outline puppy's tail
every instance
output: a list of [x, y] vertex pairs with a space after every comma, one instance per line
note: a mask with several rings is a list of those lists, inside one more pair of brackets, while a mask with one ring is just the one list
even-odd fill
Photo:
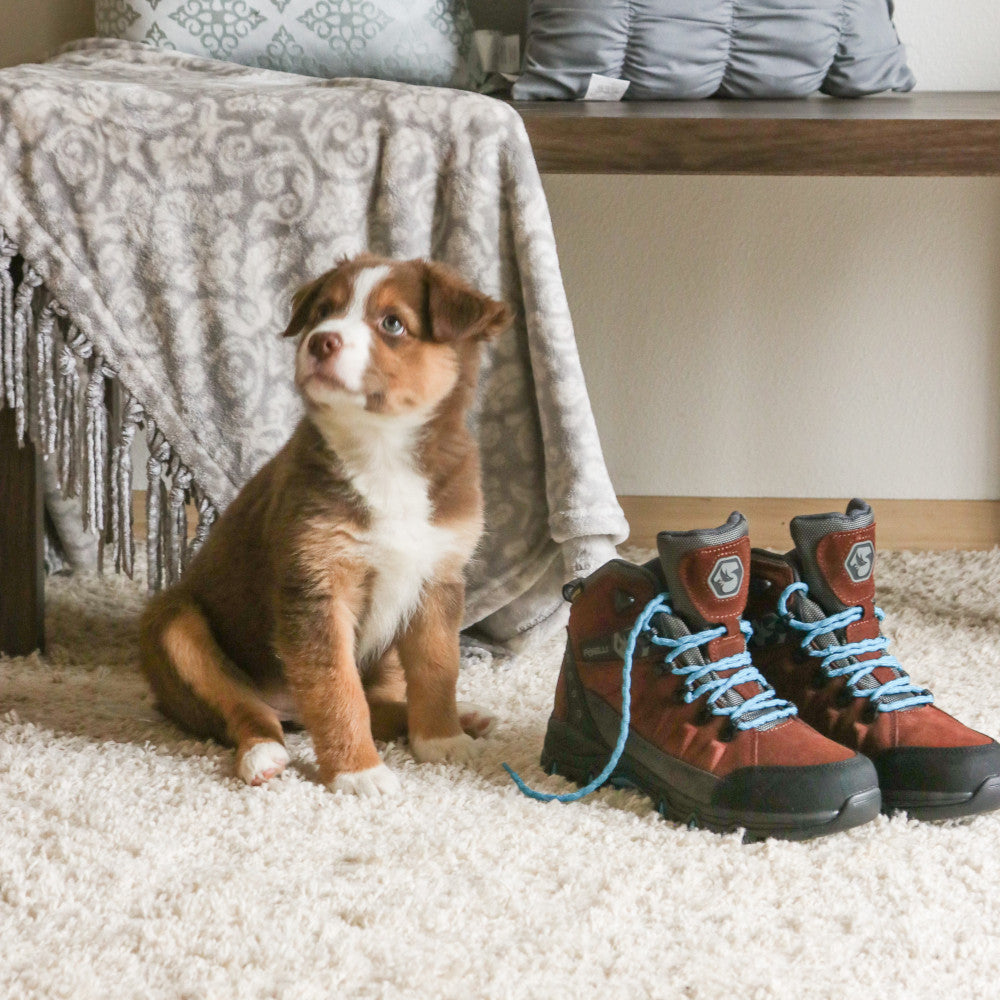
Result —
[[283, 742], [281, 726], [274, 712], [249, 685], [241, 682], [213, 636], [207, 620], [197, 604], [182, 592], [172, 589], [153, 595], [140, 620], [140, 642], [141, 664], [161, 711], [191, 733], [229, 745], [239, 745], [264, 739]]

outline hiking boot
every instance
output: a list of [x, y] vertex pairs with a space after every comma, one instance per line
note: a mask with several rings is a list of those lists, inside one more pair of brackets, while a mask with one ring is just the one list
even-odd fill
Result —
[[515, 777], [523, 791], [540, 798], [575, 799], [603, 783], [638, 788], [651, 797], [665, 817], [718, 831], [744, 828], [748, 840], [770, 837], [801, 839], [842, 830], [873, 819], [881, 804], [875, 771], [867, 759], [823, 737], [797, 718], [795, 706], [775, 695], [751, 663], [744, 639], [750, 628], [742, 619], [747, 593], [750, 548], [745, 518], [735, 512], [726, 524], [716, 529], [658, 534], [659, 558], [639, 566], [616, 558], [568, 589], [572, 602], [567, 644], [542, 752], [542, 766], [587, 787], [569, 795], [549, 796], [531, 792]]
[[748, 614], [755, 630], [750, 646], [754, 663], [780, 695], [796, 703], [803, 719], [824, 735], [871, 758], [878, 773], [884, 812], [900, 809], [919, 819], [939, 819], [969, 815], [1000, 807], [1000, 745], [933, 706], [933, 694], [913, 683], [897, 660], [887, 653], [888, 641], [881, 631], [882, 612], [874, 605], [875, 521], [870, 505], [856, 498], [840, 513], [794, 517], [789, 524], [795, 548], [786, 555], [753, 549]]

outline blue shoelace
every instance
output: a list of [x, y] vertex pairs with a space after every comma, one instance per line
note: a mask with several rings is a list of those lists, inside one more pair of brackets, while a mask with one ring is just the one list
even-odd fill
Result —
[[[704, 664], [670, 666], [672, 673], [685, 679], [686, 687], [684, 701], [689, 704], [708, 692], [707, 707], [716, 716], [728, 716], [731, 725], [740, 730], [757, 728], [797, 713], [796, 706], [778, 696], [751, 662], [749, 651]], [[523, 794], [540, 801], [574, 802], [593, 792], [611, 776], [623, 753], [629, 732], [631, 675], [636, 645], [641, 634], [647, 632], [652, 643], [667, 650], [663, 663], [670, 665], [685, 652], [726, 634], [726, 627], [720, 626], [676, 639], [659, 635], [649, 623], [656, 613], [675, 614], [667, 602], [669, 595], [664, 591], [647, 604], [630, 632], [623, 658], [622, 701], [621, 722], [618, 739], [607, 764], [595, 778], [575, 792], [562, 794], [543, 793], [530, 788], [507, 763], [502, 765]], [[718, 701], [738, 685], [755, 681], [763, 690], [733, 706], [719, 705]], [[753, 633], [750, 624], [741, 620], [740, 629], [747, 638]], [[735, 670], [730, 676], [705, 679], [708, 674]]]
[[[785, 588], [779, 598], [777, 606], [778, 615], [788, 627], [803, 633], [799, 646], [811, 657], [818, 659], [820, 668], [831, 679], [843, 676], [847, 677], [847, 686], [853, 696], [869, 698], [874, 712], [891, 712], [934, 702], [930, 691], [914, 685], [897, 660], [887, 653], [888, 639], [881, 634], [875, 638], [840, 644], [835, 641], [828, 646], [816, 649], [811, 648], [812, 641], [824, 633], [835, 639], [836, 632], [863, 618], [863, 610], [859, 605], [813, 622], [806, 622], [796, 619], [788, 609], [787, 602], [791, 595], [799, 591], [808, 596], [808, 585], [796, 581]], [[887, 682], [871, 688], [858, 688], [857, 683], [881, 666], [893, 668], [900, 675]], [[834, 667], [835, 662], [877, 651], [881, 656]], [[880, 624], [884, 618], [882, 610], [876, 606], [874, 613]], [[885, 696], [895, 696], [892, 701], [884, 701]]]

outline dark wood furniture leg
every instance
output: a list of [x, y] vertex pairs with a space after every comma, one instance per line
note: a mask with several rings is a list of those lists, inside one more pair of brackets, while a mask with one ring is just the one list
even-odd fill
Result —
[[44, 650], [44, 556], [42, 470], [41, 461], [30, 442], [19, 448], [16, 437], [15, 413], [10, 409], [0, 410], [0, 652], [10, 655], [25, 655], [36, 649]]

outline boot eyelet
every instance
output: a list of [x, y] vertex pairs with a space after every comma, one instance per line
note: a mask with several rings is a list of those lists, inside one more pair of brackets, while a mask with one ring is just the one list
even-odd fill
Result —
[[879, 714], [877, 706], [873, 703], [869, 702], [862, 712], [860, 718], [862, 722], [869, 725], [875, 722]]
[[695, 724], [699, 726], [705, 725], [711, 722], [715, 717], [706, 704], [698, 712], [695, 717]]
[[823, 670], [818, 665], [811, 676], [810, 683], [811, 688], [815, 690], [821, 690], [825, 688], [829, 680], [829, 679]]
[[839, 708], [847, 708], [853, 701], [855, 696], [854, 696], [849, 687], [845, 686], [837, 694], [835, 698], [835, 705]]
[[810, 658], [809, 652], [800, 646], [796, 646], [792, 653], [792, 662], [799, 665], [806, 663]]
[[620, 615], [627, 611], [636, 603], [636, 599], [635, 595], [620, 589], [616, 589], [613, 596], [613, 603], [615, 611]]
[[686, 688], [682, 685], [674, 690], [672, 697], [673, 702], [678, 705], [686, 704]]
[[729, 743], [733, 741], [738, 734], [739, 730], [731, 721], [727, 721], [721, 729], [717, 737], [718, 740], [723, 743]]

